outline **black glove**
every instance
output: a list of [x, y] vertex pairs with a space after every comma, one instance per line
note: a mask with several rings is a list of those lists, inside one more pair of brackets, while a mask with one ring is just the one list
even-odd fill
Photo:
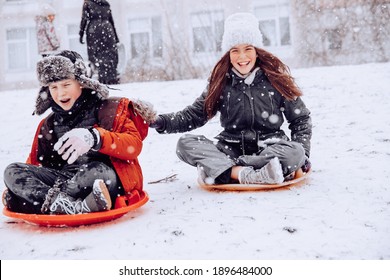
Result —
[[302, 170], [302, 171], [306, 173], [309, 171], [310, 171], [311, 167], [311, 163], [307, 157], [304, 164], [301, 168]]
[[148, 127], [155, 128], [157, 130], [161, 130], [165, 126], [165, 122], [163, 118], [161, 116], [157, 116], [156, 120], [148, 125], [150, 126]]
[[84, 44], [83, 35], [84, 37], [84, 32], [80, 31], [79, 34], [79, 42], [82, 44]]

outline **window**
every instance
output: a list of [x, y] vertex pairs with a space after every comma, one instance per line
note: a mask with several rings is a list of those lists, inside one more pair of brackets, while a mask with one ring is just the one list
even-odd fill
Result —
[[161, 17], [155, 17], [153, 18], [152, 19], [152, 32], [153, 52], [153, 57], [162, 57], [162, 48], [163, 42], [162, 38], [161, 25]]
[[289, 16], [289, 4], [274, 4], [255, 8], [255, 14], [259, 21], [259, 27], [262, 33], [263, 37], [263, 42], [265, 46], [284, 46], [291, 45], [290, 29]]
[[326, 40], [327, 38], [328, 49], [333, 50], [341, 49], [342, 47], [342, 37], [339, 29], [332, 29], [328, 30], [325, 30], [325, 34], [327, 35]]
[[162, 33], [161, 26], [162, 22], [161, 17], [152, 17], [150, 18], [146, 17], [144, 18], [130, 19], [128, 22], [129, 26], [130, 46], [130, 52], [131, 58], [139, 58], [162, 57], [163, 51]]
[[35, 67], [35, 63], [39, 57], [37, 49], [36, 34], [35, 28], [31, 27], [32, 28], [12, 28], [6, 30], [7, 58], [7, 69], [11, 71], [22, 71], [31, 70]]
[[216, 52], [221, 51], [221, 46], [223, 33], [224, 19], [222, 10], [215, 12], [205, 12], [195, 13], [191, 15], [191, 22], [193, 38], [193, 49], [195, 53], [199, 53]]

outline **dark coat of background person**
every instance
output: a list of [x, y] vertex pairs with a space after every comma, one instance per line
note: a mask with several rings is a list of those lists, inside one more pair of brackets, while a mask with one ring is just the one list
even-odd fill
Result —
[[119, 80], [117, 71], [118, 59], [118, 49], [117, 44], [119, 41], [115, 27], [109, 3], [105, 0], [85, 0], [83, 6], [81, 23], [80, 24], [80, 42], [84, 44], [83, 37], [86, 32], [86, 38], [88, 54], [88, 58], [98, 72], [99, 82], [106, 84], [118, 84]]

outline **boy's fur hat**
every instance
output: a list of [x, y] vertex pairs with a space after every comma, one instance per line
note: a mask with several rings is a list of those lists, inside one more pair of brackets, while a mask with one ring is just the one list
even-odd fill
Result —
[[87, 77], [87, 68], [81, 56], [76, 52], [66, 50], [54, 55], [52, 55], [45, 57], [37, 63], [37, 74], [41, 87], [36, 100], [35, 114], [40, 115], [44, 113], [51, 105], [52, 99], [48, 87], [50, 83], [66, 79], [75, 79], [80, 83], [83, 88], [89, 88], [96, 92], [97, 96], [102, 99], [106, 99], [109, 94], [108, 87], [96, 80]]

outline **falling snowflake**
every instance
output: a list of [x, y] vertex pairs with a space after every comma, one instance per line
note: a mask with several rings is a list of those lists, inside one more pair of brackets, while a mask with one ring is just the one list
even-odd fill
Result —
[[127, 149], [127, 151], [129, 154], [133, 154], [135, 152], [135, 148], [133, 146], [129, 146]]
[[275, 124], [279, 121], [279, 117], [275, 114], [272, 114], [269, 118], [269, 122], [273, 124]]
[[261, 115], [261, 117], [265, 119], [269, 117], [269, 113], [266, 111], [264, 111]]

